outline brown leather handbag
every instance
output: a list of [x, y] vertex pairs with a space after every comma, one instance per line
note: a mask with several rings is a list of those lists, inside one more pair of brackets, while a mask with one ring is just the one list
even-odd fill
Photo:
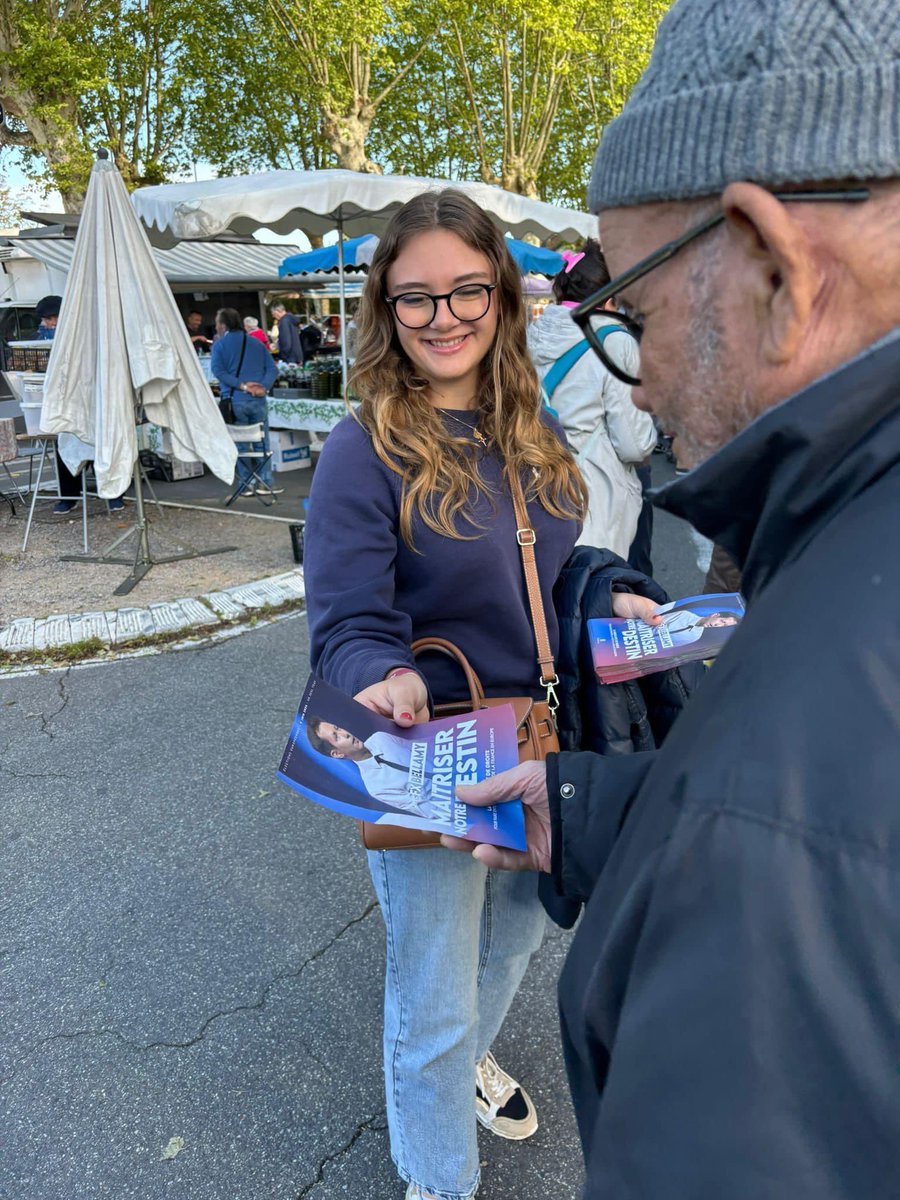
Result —
[[[486, 698], [480, 680], [463, 653], [455, 644], [440, 638], [422, 638], [412, 644], [413, 656], [428, 652], [439, 652], [455, 659], [463, 670], [469, 690], [468, 700], [435, 705], [434, 717], [462, 715], [475, 710], [511, 704], [516, 714], [519, 762], [543, 760], [548, 754], [559, 750], [555, 719], [558, 704], [556, 690], [558, 679], [550, 646], [534, 553], [535, 533], [529, 524], [526, 507], [519, 480], [514, 479], [511, 488], [518, 529], [516, 535], [520, 549], [536, 645], [541, 684], [546, 692], [546, 700], [535, 700], [529, 696]], [[440, 845], [440, 834], [371, 822], [360, 822], [363, 843], [368, 850], [385, 850], [426, 848]]]

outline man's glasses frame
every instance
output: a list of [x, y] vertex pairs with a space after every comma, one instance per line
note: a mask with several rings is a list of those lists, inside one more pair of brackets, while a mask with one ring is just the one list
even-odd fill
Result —
[[[411, 291], [392, 296], [384, 296], [384, 301], [391, 307], [397, 321], [406, 328], [415, 329], [427, 328], [435, 319], [439, 300], [446, 300], [451, 315], [458, 321], [475, 321], [483, 319], [489, 310], [492, 300], [492, 296], [498, 285], [481, 283], [465, 283], [445, 294], [434, 294], [418, 291]], [[477, 317], [461, 316], [453, 310], [453, 297], [459, 292], [473, 289], [474, 288], [482, 289], [486, 294], [484, 309]], [[396, 307], [399, 302], [410, 296], [426, 298], [431, 301], [431, 314], [428, 320], [412, 325], [402, 319]]]
[[[670, 259], [682, 248], [725, 221], [725, 212], [719, 211], [639, 262], [582, 302], [571, 314], [591, 348], [608, 370], [619, 380], [632, 386], [640, 386], [640, 378], [631, 375], [615, 362], [591, 323], [591, 318], [601, 315], [613, 319], [639, 343], [643, 327], [627, 315], [606, 310], [604, 305], [625, 289]], [[807, 190], [770, 193], [781, 202], [857, 202], [867, 200], [870, 194], [866, 187], [838, 190]]]

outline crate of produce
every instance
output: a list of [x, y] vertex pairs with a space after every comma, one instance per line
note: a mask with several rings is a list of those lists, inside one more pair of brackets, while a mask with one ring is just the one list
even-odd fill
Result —
[[46, 371], [52, 344], [47, 342], [35, 341], [12, 343], [7, 344], [6, 354], [7, 370], [40, 373]]

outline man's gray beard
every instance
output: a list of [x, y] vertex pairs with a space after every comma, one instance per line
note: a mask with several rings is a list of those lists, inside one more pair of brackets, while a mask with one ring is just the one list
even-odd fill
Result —
[[705, 255], [699, 255], [688, 277], [688, 299], [691, 314], [687, 334], [688, 359], [692, 365], [692, 375], [686, 386], [689, 403], [682, 406], [684, 420], [677, 422], [678, 448], [682, 459], [692, 466], [706, 460], [749, 424], [755, 415], [751, 393], [734, 366], [729, 364], [727, 342], [721, 304], [716, 291], [720, 254], [717, 238]]

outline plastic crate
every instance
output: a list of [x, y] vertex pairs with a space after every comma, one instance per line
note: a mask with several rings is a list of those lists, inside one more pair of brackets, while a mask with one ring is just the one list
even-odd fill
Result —
[[31, 347], [8, 345], [6, 349], [7, 370], [29, 372], [45, 372], [47, 368], [51, 346], [41, 347]]
[[167, 482], [172, 482], [190, 478], [203, 476], [205, 469], [202, 462], [198, 461], [185, 462], [170, 456], [158, 454], [152, 451], [142, 450], [139, 453], [140, 460], [150, 478]]

